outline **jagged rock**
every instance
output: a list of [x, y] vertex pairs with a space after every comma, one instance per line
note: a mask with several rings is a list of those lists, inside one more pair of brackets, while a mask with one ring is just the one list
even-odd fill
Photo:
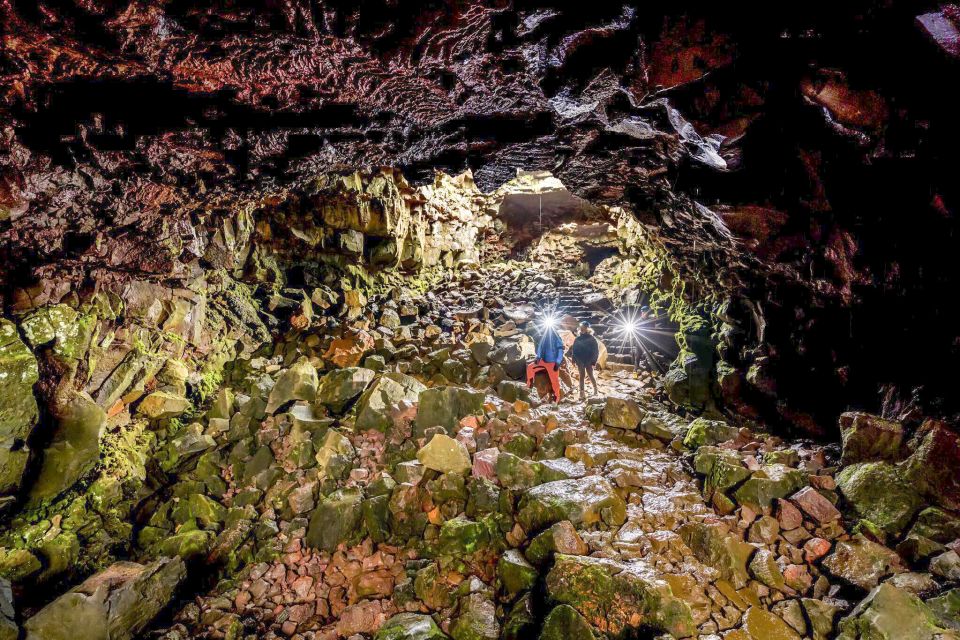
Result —
[[823, 525], [836, 520], [840, 518], [840, 512], [834, 507], [832, 503], [811, 487], [806, 487], [789, 497], [791, 501], [795, 504], [815, 522], [819, 525]]
[[4, 578], [0, 578], [0, 640], [18, 640], [20, 633], [19, 628], [15, 620], [16, 613], [14, 608], [13, 599], [13, 592], [9, 581]]
[[522, 640], [530, 638], [538, 624], [534, 608], [534, 604], [530, 594], [525, 592], [513, 605], [505, 619], [501, 635], [501, 640]]
[[497, 574], [502, 592], [511, 597], [511, 598], [524, 591], [530, 590], [535, 584], [538, 577], [538, 572], [524, 557], [519, 550], [512, 549], [506, 551], [500, 558], [497, 564]]
[[[374, 350], [375, 346], [374, 338], [364, 331], [360, 331], [333, 340], [328, 349], [323, 355], [323, 359], [341, 368], [354, 367], [360, 363], [364, 357]], [[345, 292], [349, 301], [351, 293], [363, 294], [355, 291]]]
[[419, 396], [426, 388], [422, 383], [407, 375], [400, 373], [387, 373], [380, 376], [361, 396], [357, 403], [356, 428], [360, 430], [374, 429], [386, 432], [393, 424], [390, 410], [402, 401], [417, 402]]
[[444, 473], [455, 473], [464, 474], [470, 471], [472, 467], [470, 456], [465, 445], [459, 441], [442, 434], [435, 434], [427, 444], [418, 451], [417, 456], [418, 461], [426, 467]]
[[960, 466], [960, 436], [943, 422], [935, 420], [927, 420], [912, 438], [917, 442], [915, 450], [903, 464], [901, 476], [932, 502], [952, 511], [960, 511], [960, 475], [955, 472]]
[[645, 412], [635, 400], [615, 397], [608, 397], [604, 406], [602, 416], [602, 422], [605, 426], [628, 430], [636, 430], [644, 416]]
[[480, 593], [472, 593], [460, 600], [458, 613], [456, 618], [450, 626], [450, 635], [455, 640], [499, 640], [500, 626], [496, 617], [496, 609], [494, 603], [487, 597]]
[[771, 507], [774, 499], [787, 497], [807, 485], [808, 481], [807, 475], [801, 471], [777, 464], [763, 466], [760, 470], [755, 472], [734, 491], [733, 496], [739, 504], [762, 508]]
[[801, 640], [801, 636], [780, 617], [757, 606], [751, 606], [743, 617], [743, 625], [741, 629], [745, 636], [744, 640]]
[[164, 391], [158, 391], [150, 394], [141, 401], [137, 408], [138, 413], [151, 420], [161, 420], [180, 416], [190, 408], [191, 404], [189, 400], [182, 396]]
[[26, 549], [10, 549], [0, 548], [0, 577], [15, 583], [21, 582], [36, 574], [42, 569], [42, 565], [39, 559], [30, 551]]
[[814, 640], [828, 640], [833, 634], [836, 617], [841, 608], [829, 601], [809, 598], [803, 598], [801, 602], [810, 624], [810, 628]]
[[335, 413], [341, 413], [351, 401], [360, 395], [368, 387], [375, 377], [375, 372], [370, 369], [358, 367], [351, 367], [336, 370], [326, 374], [319, 382], [316, 395], [316, 402], [326, 406]]
[[213, 533], [205, 530], [185, 529], [163, 540], [160, 546], [161, 554], [168, 556], [177, 556], [185, 560], [193, 559], [207, 554], [213, 543]]
[[322, 479], [329, 478], [340, 479], [346, 476], [352, 468], [356, 453], [355, 449], [347, 437], [335, 429], [330, 429], [326, 433], [316, 455], [318, 477]]
[[569, 555], [586, 555], [589, 550], [585, 542], [581, 539], [572, 523], [568, 521], [562, 521], [554, 524], [534, 538], [525, 551], [525, 557], [532, 563], [539, 566], [547, 562], [554, 553]]
[[842, 449], [841, 464], [846, 465], [879, 460], [896, 461], [899, 457], [904, 433], [902, 424], [869, 414], [857, 412], [848, 412], [841, 415], [840, 424], [843, 448]]
[[502, 366], [510, 378], [519, 379], [524, 375], [527, 362], [536, 356], [536, 347], [532, 339], [524, 334], [498, 341], [494, 349], [488, 353], [488, 361]]
[[19, 337], [15, 324], [0, 317], [0, 496], [16, 492], [20, 486], [30, 452], [26, 444], [38, 417], [38, 408], [32, 387], [38, 380], [38, 366], [35, 357]]
[[419, 394], [416, 424], [420, 434], [427, 428], [435, 426], [441, 426], [452, 431], [458, 424], [461, 418], [471, 415], [483, 415], [484, 393], [465, 388], [452, 386], [443, 386], [424, 390]]
[[751, 472], [741, 462], [736, 452], [711, 446], [703, 446], [698, 449], [694, 457], [694, 467], [697, 472], [705, 475], [704, 483], [705, 487], [705, 493], [709, 494], [714, 489], [724, 491], [739, 484], [751, 476]]
[[832, 554], [825, 558], [822, 564], [831, 574], [849, 583], [866, 590], [872, 589], [886, 576], [905, 571], [897, 554], [883, 546], [858, 535], [849, 540], [838, 542]]
[[775, 555], [767, 549], [758, 549], [754, 554], [750, 561], [749, 568], [751, 575], [760, 582], [773, 589], [781, 591], [785, 591], [785, 583], [783, 575], [776, 561]]
[[951, 633], [939, 626], [933, 612], [917, 597], [888, 583], [884, 583], [874, 588], [866, 598], [858, 604], [850, 614], [840, 622], [838, 640], [946, 640], [943, 634]]
[[940, 596], [927, 600], [926, 603], [936, 618], [938, 625], [947, 628], [960, 632], [960, 588], [954, 588], [945, 592]]
[[838, 490], [859, 517], [866, 519], [885, 532], [893, 534], [899, 533], [907, 526], [921, 506], [921, 499], [914, 486], [906, 480], [898, 467], [886, 462], [870, 462], [852, 465], [843, 469], [837, 477]]
[[42, 609], [24, 624], [27, 640], [127, 640], [135, 637], [169, 602], [175, 590], [186, 574], [184, 563], [180, 558], [158, 560], [146, 566], [130, 562], [119, 562], [92, 576]]
[[449, 637], [442, 632], [431, 617], [427, 615], [412, 613], [400, 613], [387, 620], [374, 636], [374, 640], [444, 640]]
[[304, 540], [310, 546], [329, 552], [333, 552], [339, 544], [357, 535], [362, 517], [362, 511], [361, 504], [364, 497], [358, 488], [338, 490], [320, 502], [311, 516], [308, 529]]
[[960, 538], [960, 516], [954, 515], [936, 507], [928, 507], [919, 513], [913, 526], [910, 530], [911, 534], [927, 538], [935, 542], [944, 544]]
[[526, 531], [535, 531], [567, 519], [577, 527], [587, 527], [601, 522], [611, 526], [620, 526], [626, 520], [626, 504], [616, 493], [612, 485], [602, 477], [591, 476], [583, 479], [558, 481], [542, 484], [529, 490], [521, 499], [517, 518]]
[[542, 463], [530, 461], [508, 452], [500, 452], [496, 461], [496, 477], [502, 486], [516, 490], [528, 489], [542, 483], [543, 469]]
[[417, 572], [414, 582], [415, 595], [430, 609], [445, 609], [453, 604], [453, 593], [446, 583], [440, 577], [436, 563], [431, 563]]
[[596, 640], [596, 636], [588, 621], [572, 607], [564, 603], [553, 608], [544, 620], [543, 627], [540, 636], [540, 640]]
[[473, 521], [463, 516], [459, 516], [450, 520], [445, 521], [441, 526], [439, 538], [439, 547], [442, 553], [458, 557], [474, 553], [486, 547], [490, 541], [490, 533], [484, 523]]
[[743, 542], [731, 534], [724, 525], [691, 522], [681, 526], [679, 533], [684, 542], [691, 550], [698, 560], [717, 569], [723, 578], [729, 581], [737, 588], [745, 586], [749, 577], [747, 565], [754, 550], [753, 546]]
[[714, 445], [735, 438], [738, 433], [738, 429], [722, 421], [703, 418], [698, 418], [690, 424], [683, 442], [684, 446], [691, 450], [706, 445]]
[[301, 400], [312, 402], [317, 395], [318, 379], [316, 368], [305, 358], [300, 358], [294, 365], [280, 374], [269, 394], [266, 410], [267, 414], [273, 414], [282, 406], [293, 400]]
[[960, 581], [960, 554], [953, 550], [951, 550], [932, 558], [930, 565], [930, 572], [949, 581]]
[[691, 636], [695, 631], [689, 606], [674, 595], [668, 583], [657, 576], [652, 567], [642, 561], [623, 563], [607, 559], [582, 556], [570, 556], [559, 554], [546, 578], [547, 598], [556, 603], [569, 605], [588, 620], [593, 627], [615, 636], [644, 627], [665, 631], [679, 638]]
[[68, 392], [67, 398], [56, 400], [51, 411], [57, 421], [52, 442], [44, 451], [40, 472], [30, 491], [30, 499], [34, 503], [57, 496], [69, 488], [92, 469], [100, 457], [100, 440], [106, 425], [107, 414], [84, 392]]

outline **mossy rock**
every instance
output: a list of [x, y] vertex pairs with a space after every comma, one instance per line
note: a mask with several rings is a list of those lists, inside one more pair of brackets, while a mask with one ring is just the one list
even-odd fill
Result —
[[469, 555], [481, 550], [488, 546], [491, 542], [489, 529], [481, 522], [473, 521], [463, 516], [458, 517], [444, 522], [441, 526], [439, 537], [439, 548], [441, 553], [452, 556]]
[[454, 431], [462, 418], [471, 415], [483, 415], [484, 393], [467, 388], [452, 386], [442, 386], [423, 390], [419, 395], [415, 435], [422, 434], [428, 427], [441, 426], [450, 431]]
[[626, 636], [644, 629], [654, 629], [667, 632], [677, 637], [688, 637], [696, 631], [689, 606], [674, 595], [668, 583], [655, 577], [651, 567], [643, 563], [620, 563], [612, 560], [582, 556], [569, 556], [560, 554], [556, 557], [554, 566], [545, 579], [548, 599], [557, 604], [566, 604], [572, 607], [595, 628], [614, 637]]
[[352, 367], [331, 371], [320, 380], [316, 395], [316, 402], [326, 406], [335, 413], [340, 413], [356, 398], [361, 395], [372, 382], [376, 373], [370, 369], [358, 367]]
[[733, 492], [733, 496], [739, 504], [762, 508], [770, 508], [775, 499], [788, 497], [807, 485], [809, 481], [807, 474], [799, 470], [790, 468], [781, 464], [763, 465], [762, 469], [755, 472]]
[[715, 445], [736, 438], [738, 433], [737, 428], [729, 425], [725, 421], [707, 419], [702, 417], [694, 420], [689, 426], [683, 441], [684, 446], [689, 449], [696, 449], [705, 445]]
[[38, 380], [38, 364], [33, 354], [20, 338], [15, 324], [0, 317], [0, 496], [14, 492], [19, 488], [30, 452], [23, 444], [29, 437], [38, 417], [38, 408], [32, 387]]
[[839, 625], [840, 633], [836, 640], [938, 640], [945, 637], [951, 637], [952, 633], [939, 626], [937, 618], [933, 611], [916, 596], [885, 582], [874, 588]]
[[501, 591], [506, 595], [512, 598], [522, 592], [532, 589], [536, 583], [538, 576], [537, 569], [530, 564], [518, 550], [512, 549], [506, 551], [500, 558], [497, 564], [497, 573]]
[[553, 608], [545, 619], [539, 640], [597, 640], [598, 636], [591, 627], [588, 621], [572, 607], [568, 605], [562, 604]]
[[626, 504], [606, 479], [596, 476], [580, 479], [558, 481], [542, 484], [528, 491], [521, 500], [517, 518], [526, 531], [536, 531], [561, 521], [568, 520], [578, 527], [587, 527], [601, 523], [611, 526], [620, 526], [626, 519]]
[[412, 613], [400, 613], [388, 619], [374, 635], [374, 640], [444, 640], [449, 637], [442, 632], [431, 617], [427, 615]]
[[718, 570], [722, 578], [729, 581], [738, 589], [746, 586], [749, 576], [746, 567], [755, 548], [732, 535], [723, 525], [692, 522], [684, 525], [679, 529], [680, 536], [698, 560]]
[[166, 556], [178, 556], [186, 560], [201, 557], [208, 553], [213, 543], [214, 535], [211, 531], [197, 530], [188, 530], [179, 532], [163, 541], [160, 546], [160, 552]]
[[311, 516], [305, 540], [309, 546], [330, 552], [334, 551], [340, 543], [348, 541], [360, 533], [360, 525], [362, 517], [362, 506], [363, 495], [358, 488], [338, 490], [320, 502]]
[[857, 516], [868, 520], [888, 534], [898, 534], [908, 525], [922, 505], [923, 499], [912, 484], [905, 480], [898, 466], [885, 462], [871, 462], [852, 465], [843, 469], [837, 476], [837, 487], [842, 496], [853, 509]]

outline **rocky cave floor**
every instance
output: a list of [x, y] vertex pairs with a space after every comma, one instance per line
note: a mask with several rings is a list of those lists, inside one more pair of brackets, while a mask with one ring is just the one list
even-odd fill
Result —
[[[960, 589], [960, 519], [923, 501], [902, 479], [922, 472], [946, 432], [929, 422], [907, 443], [901, 425], [864, 414], [843, 414], [843, 446], [791, 441], [728, 420], [686, 416], [667, 401], [660, 376], [612, 361], [599, 375], [599, 394], [579, 403], [574, 390], [559, 403], [544, 402], [519, 379], [534, 348], [536, 321], [515, 306], [548, 295], [571, 274], [546, 275], [515, 265], [461, 272], [420, 297], [406, 292], [358, 303], [341, 322], [315, 318], [313, 327], [275, 343], [272, 352], [237, 362], [207, 409], [186, 419], [176, 382], [155, 387], [138, 408], [169, 441], [160, 464], [173, 480], [144, 505], [135, 532], [138, 564], [115, 564], [26, 619], [28, 638], [56, 637], [77, 623], [78, 602], [107, 602], [112, 637], [128, 637], [136, 629], [151, 638], [442, 639], [658, 637], [772, 640], [803, 638], [960, 638]], [[53, 539], [66, 521], [37, 522], [31, 535]]]

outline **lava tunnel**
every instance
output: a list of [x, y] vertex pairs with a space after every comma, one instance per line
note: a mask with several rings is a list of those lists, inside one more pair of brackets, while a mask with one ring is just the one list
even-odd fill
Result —
[[0, 0], [0, 640], [339, 640], [614, 640], [667, 637], [706, 640], [960, 640], [960, 324], [956, 320], [960, 127], [953, 90], [960, 78], [960, 6], [921, 0], [786, 3], [618, 2], [265, 0]]

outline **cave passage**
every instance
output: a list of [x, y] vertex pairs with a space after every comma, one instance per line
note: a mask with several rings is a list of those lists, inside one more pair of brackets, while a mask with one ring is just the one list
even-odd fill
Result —
[[960, 640], [960, 335], [956, 315], [960, 126], [951, 92], [960, 73], [960, 6], [866, 0], [777, 7], [691, 2], [596, 2], [584, 7], [539, 1], [141, 0], [6, 0], [0, 14], [0, 640], [625, 640]]

